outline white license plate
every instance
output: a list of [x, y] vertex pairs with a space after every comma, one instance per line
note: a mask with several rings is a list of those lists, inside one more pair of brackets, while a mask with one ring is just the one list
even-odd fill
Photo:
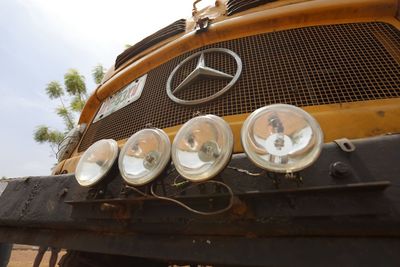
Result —
[[108, 98], [104, 101], [93, 122], [98, 121], [108, 116], [118, 110], [132, 103], [140, 98], [142, 92], [147, 78], [147, 73], [145, 75], [135, 80], [113, 95]]

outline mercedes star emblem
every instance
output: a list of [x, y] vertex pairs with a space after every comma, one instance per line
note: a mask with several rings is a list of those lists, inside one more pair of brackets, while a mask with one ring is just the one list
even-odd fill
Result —
[[[207, 102], [212, 100], [222, 95], [228, 91], [236, 82], [241, 74], [242, 68], [242, 62], [239, 56], [231, 50], [223, 48], [213, 48], [201, 51], [200, 51], [188, 57], [177, 65], [170, 75], [168, 79], [166, 87], [167, 89], [167, 93], [170, 99], [179, 104], [188, 105], [195, 105]], [[219, 79], [230, 80], [230, 82], [224, 87], [214, 94], [206, 97], [192, 100], [186, 100], [176, 97], [177, 93], [188, 88], [192, 84], [200, 79]], [[235, 61], [237, 66], [236, 73], [232, 76], [233, 75], [206, 66], [205, 58], [204, 55], [208, 53], [224, 53], [230, 55]], [[193, 71], [186, 77], [183, 80], [179, 85], [172, 89], [172, 81], [177, 71], [186, 63], [190, 60], [198, 57], [198, 61], [197, 65]]]

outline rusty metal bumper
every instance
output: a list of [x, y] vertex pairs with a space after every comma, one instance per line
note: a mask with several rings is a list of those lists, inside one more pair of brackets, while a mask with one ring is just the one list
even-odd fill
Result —
[[[1, 182], [4, 190], [0, 197], [0, 241], [38, 245], [48, 245], [76, 250], [150, 258], [169, 262], [256, 266], [286, 266], [299, 265], [352, 266], [356, 265], [371, 266], [398, 266], [400, 262], [400, 141], [400, 134], [351, 141], [356, 150], [348, 153], [335, 143], [326, 144], [318, 161], [300, 174], [302, 179], [288, 180], [282, 177], [265, 174], [257, 177], [251, 176], [242, 171], [259, 172], [243, 154], [234, 156], [228, 168], [217, 178], [230, 186], [235, 194], [235, 204], [231, 210], [223, 214], [211, 216], [204, 216], [191, 213], [174, 204], [149, 197], [141, 197], [125, 188], [116, 166], [103, 183], [92, 189], [82, 188], [76, 182], [73, 174], [67, 175], [24, 178]], [[212, 210], [223, 207], [228, 202], [225, 192], [206, 187], [188, 190], [185, 194], [180, 194], [176, 197], [197, 209]], [[165, 173], [157, 188], [162, 193], [171, 194], [170, 181], [177, 176], [172, 169]], [[149, 188], [143, 187], [144, 193]]]

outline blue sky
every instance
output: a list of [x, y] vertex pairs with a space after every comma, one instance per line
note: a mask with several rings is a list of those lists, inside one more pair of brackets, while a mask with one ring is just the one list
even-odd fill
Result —
[[91, 69], [100, 62], [107, 68], [113, 63], [116, 57], [124, 48], [125, 44], [133, 44], [177, 19], [189, 17], [191, 13], [192, 1], [188, 0], [164, 1], [142, 1], [116, 0], [112, 1], [86, 0], [0, 0], [0, 120], [1, 124], [0, 137], [1, 142], [0, 167], [0, 176], [13, 177], [36, 175], [47, 175], [56, 160], [48, 145], [35, 143], [32, 136], [36, 126], [43, 124], [62, 130], [64, 125], [54, 112], [58, 102], [49, 100], [44, 91], [46, 84], [53, 80], [63, 81], [63, 75], [69, 68], [77, 68], [86, 78], [89, 93], [95, 88], [91, 76]]

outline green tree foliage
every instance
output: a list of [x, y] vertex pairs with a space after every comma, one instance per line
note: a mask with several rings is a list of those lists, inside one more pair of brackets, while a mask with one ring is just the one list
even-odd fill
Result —
[[57, 151], [58, 146], [62, 141], [64, 138], [65, 134], [59, 131], [54, 129], [50, 129], [49, 127], [44, 125], [39, 125], [36, 129], [34, 133], [34, 140], [39, 143], [49, 143], [50, 147], [55, 154]]
[[64, 82], [66, 90], [71, 96], [77, 96], [81, 99], [83, 99], [86, 94], [86, 89], [85, 80], [84, 76], [79, 74], [79, 72], [75, 69], [69, 69], [67, 73], [64, 76]]
[[80, 99], [80, 98], [75, 96], [72, 100], [70, 106], [72, 110], [76, 112], [80, 112], [82, 111], [85, 104], [85, 100]]
[[106, 71], [104, 67], [100, 64], [98, 64], [93, 68], [92, 73], [93, 78], [96, 84], [99, 85], [101, 82], [104, 76]]
[[[48, 143], [52, 149], [54, 153], [56, 153], [59, 145], [63, 140], [68, 132], [75, 127], [75, 117], [82, 111], [87, 99], [87, 91], [85, 81], [85, 77], [79, 73], [76, 69], [70, 69], [64, 76], [64, 89], [60, 82], [56, 81], [52, 81], [48, 83], [45, 89], [46, 93], [51, 100], [59, 100], [61, 105], [55, 109], [56, 114], [64, 121], [65, 129], [61, 131], [51, 128], [45, 125], [41, 125], [36, 128], [34, 132], [34, 140], [39, 143]], [[93, 70], [92, 75], [96, 84], [100, 83], [106, 71], [99, 63]], [[67, 92], [69, 96], [67, 99], [69, 105], [65, 105], [65, 92]]]
[[39, 126], [38, 125], [37, 129], [34, 134], [34, 138], [36, 142], [43, 143], [48, 142], [49, 140], [57, 144], [61, 142], [64, 137], [63, 133], [59, 131], [50, 129], [48, 128], [50, 127], [43, 125]]
[[64, 92], [61, 85], [58, 81], [51, 81], [47, 86], [45, 90], [50, 99], [54, 99], [61, 98], [64, 94]]
[[53, 81], [49, 83], [45, 89], [46, 92], [50, 99], [59, 99], [61, 104], [61, 107], [57, 108], [56, 111], [59, 116], [63, 119], [68, 130], [72, 129], [74, 125], [74, 121], [73, 114], [69, 111], [65, 105], [62, 97], [64, 96], [64, 91], [61, 85], [58, 81]]
[[74, 128], [75, 123], [73, 118], [71, 118], [71, 111], [66, 108], [67, 107], [60, 106], [56, 108], [56, 112], [58, 116], [62, 118], [65, 124], [66, 128], [68, 131]]

